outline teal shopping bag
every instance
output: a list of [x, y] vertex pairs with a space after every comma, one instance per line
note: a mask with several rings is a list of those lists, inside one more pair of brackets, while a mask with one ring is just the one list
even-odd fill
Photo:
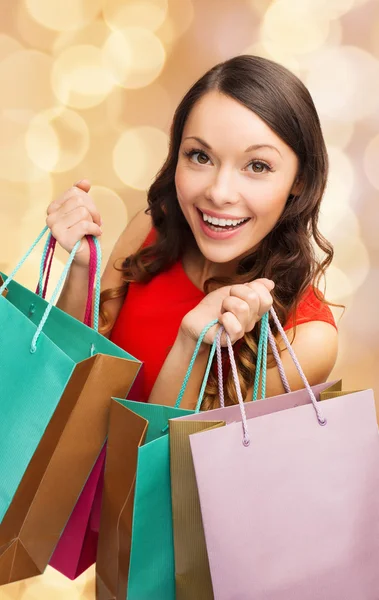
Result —
[[181, 409], [180, 404], [194, 362], [206, 331], [218, 321], [214, 321], [205, 328], [198, 342], [175, 407], [133, 402], [129, 400], [113, 399], [110, 416], [102, 511], [96, 567], [97, 600], [126, 600], [175, 600], [175, 571], [173, 541], [168, 420], [198, 412], [215, 351], [215, 345], [212, 346], [196, 411]]
[[[56, 410], [61, 398], [72, 379], [78, 372], [98, 368], [99, 363], [97, 359], [103, 355], [120, 359], [128, 370], [131, 361], [137, 365], [136, 372], [141, 364], [126, 352], [95, 331], [53, 306], [80, 243], [75, 246], [49, 303], [13, 280], [15, 274], [28, 257], [47, 229], [46, 227], [8, 279], [3, 275], [5, 282], [0, 288], [0, 493], [0, 524], [4, 518], [26, 470]], [[71, 469], [75, 463], [75, 446], [80, 446], [84, 440], [73, 440], [69, 455]], [[92, 424], [89, 420], [87, 436], [90, 440]], [[71, 395], [81, 392], [72, 385]], [[2, 295], [5, 289], [9, 290], [6, 296]]]

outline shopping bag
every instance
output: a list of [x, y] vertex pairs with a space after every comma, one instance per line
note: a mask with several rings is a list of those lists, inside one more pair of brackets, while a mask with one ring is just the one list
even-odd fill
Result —
[[[12, 280], [20, 264], [0, 288], [0, 371], [1, 381], [0, 410], [2, 417], [0, 423], [0, 583], [6, 583], [42, 573], [45, 568], [106, 439], [110, 400], [111, 395], [125, 397], [138, 371], [140, 363], [127, 353], [93, 330], [53, 306], [60, 287], [74, 257], [78, 244], [72, 253], [49, 303]], [[42, 235], [42, 233], [20, 263], [24, 262]], [[2, 294], [6, 287], [8, 291], [6, 298]]]
[[[112, 400], [108, 437], [103, 499], [96, 569], [97, 600], [126, 600], [175, 600], [175, 575], [173, 546], [168, 425], [169, 419], [194, 413], [193, 411], [181, 409], [180, 404], [186, 386], [183, 386], [175, 406], [171, 407], [116, 399]], [[205, 333], [216, 321], [203, 331], [196, 348], [186, 377], [188, 378]], [[204, 377], [205, 385], [215, 351], [212, 347]], [[198, 403], [196, 411], [201, 410]]]
[[379, 440], [373, 391], [368, 390], [317, 402], [273, 310], [272, 315], [304, 382], [312, 403], [253, 418], [247, 416], [240, 392], [230, 341], [229, 348], [241, 414], [241, 422], [189, 436], [196, 477], [214, 594], [216, 600], [227, 600], [251, 598], [258, 600], [334, 600], [339, 597], [348, 600], [377, 600], [379, 587]]
[[[191, 600], [195, 598], [202, 600], [214, 599], [199, 500], [189, 438], [192, 434], [222, 426], [241, 420], [240, 407], [236, 405], [207, 411], [170, 421], [170, 461], [175, 561], [176, 600]], [[307, 390], [300, 390], [262, 400], [257, 400], [259, 385], [264, 395], [266, 387], [266, 373], [268, 328], [262, 327], [259, 343], [253, 391], [253, 402], [245, 403], [245, 410], [249, 419], [309, 403], [310, 399]], [[216, 340], [217, 346], [218, 379], [220, 403], [223, 406], [223, 384], [220, 339], [219, 334]], [[330, 384], [325, 383], [312, 388], [316, 395], [325, 388], [329, 388]], [[276, 351], [276, 346], [271, 338], [271, 346], [278, 365], [281, 366], [280, 358]], [[261, 323], [268, 325], [268, 320], [264, 317]], [[284, 388], [290, 390], [286, 380]]]
[[[72, 580], [79, 576], [95, 562], [98, 538], [98, 528], [93, 526], [101, 499], [105, 461], [105, 455], [106, 449], [104, 445], [78, 499], [49, 562], [51, 566]], [[93, 323], [93, 296], [98, 262], [97, 257], [96, 245], [91, 236], [87, 236], [90, 252], [88, 291], [84, 322], [87, 326], [92, 327]], [[45, 297], [56, 243], [55, 237], [49, 236], [42, 258], [41, 265], [40, 280], [36, 292]]]

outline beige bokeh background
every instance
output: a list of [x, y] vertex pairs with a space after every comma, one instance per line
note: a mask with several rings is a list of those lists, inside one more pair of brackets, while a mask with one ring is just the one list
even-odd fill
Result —
[[[320, 115], [331, 161], [330, 179], [322, 210], [321, 230], [335, 245], [335, 260], [328, 274], [327, 298], [346, 305], [347, 309], [340, 323], [340, 354], [334, 375], [343, 377], [348, 387], [372, 387], [379, 393], [378, 291], [379, 287], [379, 2], [375, 0], [0, 0], [0, 212], [1, 216], [0, 269], [8, 273], [43, 227], [47, 204], [84, 175], [93, 181], [93, 194], [104, 220], [103, 246], [105, 257], [128, 220], [146, 204], [146, 190], [167, 153], [167, 134], [173, 112], [184, 91], [209, 67], [236, 54], [255, 53], [277, 60], [292, 69], [309, 87]], [[0, 588], [0, 600], [70, 600], [94, 598], [93, 568], [72, 584], [49, 568], [44, 576]], [[38, 249], [17, 278], [29, 287], [35, 287], [42, 248]], [[51, 279], [56, 282], [66, 256], [59, 251]]]

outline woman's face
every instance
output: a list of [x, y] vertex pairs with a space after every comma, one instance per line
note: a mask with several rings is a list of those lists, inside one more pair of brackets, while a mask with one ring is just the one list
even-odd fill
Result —
[[295, 192], [294, 185], [298, 169], [298, 158], [290, 147], [279, 137], [253, 112], [235, 100], [216, 91], [211, 91], [200, 99], [190, 113], [183, 131], [175, 178], [178, 201], [203, 256], [211, 262], [224, 263], [235, 260], [250, 252], [274, 227], [283, 211], [289, 194]]

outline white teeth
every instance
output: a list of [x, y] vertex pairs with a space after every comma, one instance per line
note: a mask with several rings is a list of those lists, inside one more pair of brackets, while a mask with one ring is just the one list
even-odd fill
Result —
[[215, 226], [223, 227], [228, 226], [236, 226], [240, 224], [246, 220], [245, 218], [241, 219], [227, 219], [212, 217], [211, 216], [206, 214], [207, 213], [202, 213], [203, 219], [204, 221], [209, 223]]

